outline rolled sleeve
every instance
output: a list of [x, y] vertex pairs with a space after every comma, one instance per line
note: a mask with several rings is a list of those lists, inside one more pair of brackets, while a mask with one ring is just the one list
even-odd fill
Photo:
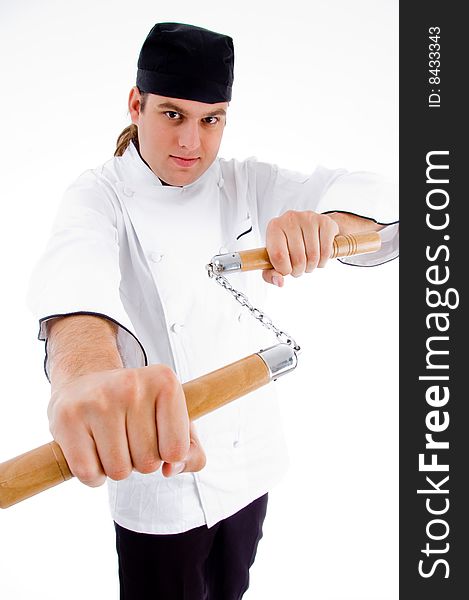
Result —
[[345, 212], [369, 219], [377, 223], [385, 226], [380, 232], [382, 244], [380, 250], [376, 252], [338, 259], [343, 263], [354, 266], [377, 266], [397, 258], [399, 254], [399, 227], [397, 211], [398, 207], [397, 196], [397, 186], [390, 180], [380, 175], [366, 172], [357, 172], [353, 173], [345, 173], [335, 178], [322, 197], [318, 206], [318, 212], [324, 213], [335, 212]]
[[261, 232], [265, 243], [265, 233], [269, 220], [289, 210], [310, 210], [323, 214], [334, 212], [343, 212], [366, 218], [385, 226], [380, 232], [382, 240], [381, 248], [378, 252], [344, 258], [340, 262], [356, 266], [375, 266], [392, 260], [399, 255], [399, 237], [397, 187], [394, 182], [378, 174], [367, 172], [348, 172], [342, 169], [332, 170], [319, 165], [310, 176], [263, 163], [257, 163], [257, 195], [259, 222]]
[[[93, 171], [87, 171], [71, 186], [67, 189], [60, 205], [46, 249], [31, 275], [27, 301], [30, 308], [39, 321], [39, 340], [47, 341], [47, 322], [53, 318], [75, 314], [88, 314], [107, 318], [118, 325], [117, 342], [124, 366], [131, 367], [144, 366], [147, 362], [145, 351], [137, 337], [123, 305], [119, 290], [121, 278], [119, 262], [119, 246], [116, 211], [112, 199], [112, 191], [99, 181]], [[46, 343], [45, 372], [49, 375]]]
[[389, 225], [380, 230], [379, 232], [381, 239], [381, 249], [372, 253], [342, 258], [338, 259], [341, 263], [353, 266], [359, 266], [370, 267], [377, 266], [396, 259], [399, 255], [399, 223], [394, 223], [396, 224]]

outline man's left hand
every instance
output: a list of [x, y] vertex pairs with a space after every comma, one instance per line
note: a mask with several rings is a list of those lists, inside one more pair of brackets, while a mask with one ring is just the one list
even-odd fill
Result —
[[330, 216], [309, 211], [299, 211], [289, 210], [280, 216], [269, 220], [266, 232], [266, 247], [273, 269], [264, 270], [262, 276], [265, 281], [282, 287], [284, 283], [283, 276], [290, 274], [294, 277], [300, 277], [304, 272], [310, 273], [317, 267], [321, 268], [325, 266], [332, 252], [334, 237], [339, 234], [339, 226]]

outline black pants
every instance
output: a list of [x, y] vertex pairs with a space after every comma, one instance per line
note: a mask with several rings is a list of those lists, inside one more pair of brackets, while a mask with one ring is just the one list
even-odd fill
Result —
[[204, 525], [180, 534], [161, 535], [143, 534], [130, 531], [116, 524], [116, 544], [119, 560], [120, 596], [121, 600], [240, 600], [249, 586], [249, 569], [254, 561], [259, 540], [262, 536], [262, 526], [266, 514], [267, 493], [230, 517], [209, 528]]

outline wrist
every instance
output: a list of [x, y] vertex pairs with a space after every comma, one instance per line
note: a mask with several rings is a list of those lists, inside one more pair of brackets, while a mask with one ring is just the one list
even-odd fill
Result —
[[382, 229], [384, 225], [377, 224], [374, 220], [345, 212], [331, 212], [326, 215], [335, 221], [339, 228], [339, 234], [342, 235], [372, 231], [378, 231]]

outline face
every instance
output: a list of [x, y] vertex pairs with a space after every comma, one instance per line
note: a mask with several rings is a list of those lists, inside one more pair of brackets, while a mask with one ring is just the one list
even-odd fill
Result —
[[170, 185], [177, 186], [187, 185], [195, 181], [210, 167], [217, 155], [225, 126], [228, 101], [212, 104], [189, 100], [171, 98], [149, 93], [143, 112], [140, 106], [141, 97], [138, 88], [133, 87], [129, 97], [129, 109], [133, 123], [138, 126], [140, 153], [142, 157], [158, 177]]

